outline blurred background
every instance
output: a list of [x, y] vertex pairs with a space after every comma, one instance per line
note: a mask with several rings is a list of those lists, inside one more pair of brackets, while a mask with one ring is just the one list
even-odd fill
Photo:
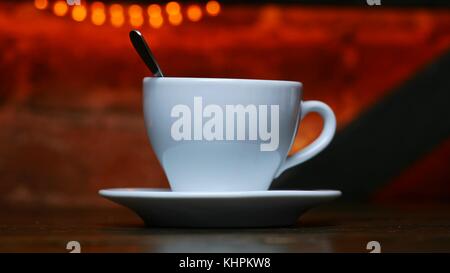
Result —
[[[382, 203], [404, 203], [425, 204], [450, 201], [450, 10], [446, 1], [381, 1], [380, 7], [372, 0], [337, 1], [203, 1], [81, 1], [81, 5], [72, 5], [78, 1], [46, 0], [0, 1], [0, 205], [64, 207], [113, 206], [96, 194], [99, 189], [117, 187], [168, 187], [167, 180], [148, 142], [142, 117], [141, 96], [142, 79], [149, 73], [132, 48], [128, 38], [128, 31], [136, 27], [146, 36], [164, 72], [169, 76], [249, 78], [289, 80], [304, 82], [304, 98], [322, 100], [334, 109], [338, 122], [338, 131], [335, 139], [327, 150], [312, 160], [287, 172], [273, 183], [273, 189], [341, 189], [344, 193], [343, 200]], [[311, 114], [303, 122], [292, 151], [298, 151], [317, 136], [322, 126], [320, 118]]]

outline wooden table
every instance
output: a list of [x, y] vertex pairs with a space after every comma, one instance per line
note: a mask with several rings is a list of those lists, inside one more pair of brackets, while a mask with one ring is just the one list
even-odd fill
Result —
[[110, 209], [14, 209], [2, 208], [0, 215], [0, 252], [68, 252], [65, 245], [70, 241], [78, 241], [81, 246], [81, 252], [369, 252], [366, 248], [368, 241], [379, 241], [382, 252], [450, 252], [450, 207], [438, 206], [422, 208], [406, 207], [386, 207], [355, 204], [339, 205], [331, 204], [312, 210], [303, 216], [296, 227], [261, 229], [180, 229], [144, 228], [140, 219], [125, 208], [117, 207]]

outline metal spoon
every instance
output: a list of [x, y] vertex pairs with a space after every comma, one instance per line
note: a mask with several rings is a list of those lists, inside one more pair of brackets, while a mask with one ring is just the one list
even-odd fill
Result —
[[143, 36], [138, 30], [132, 30], [129, 34], [130, 39], [133, 46], [141, 58], [149, 69], [153, 74], [154, 77], [164, 77], [162, 72], [159, 66]]

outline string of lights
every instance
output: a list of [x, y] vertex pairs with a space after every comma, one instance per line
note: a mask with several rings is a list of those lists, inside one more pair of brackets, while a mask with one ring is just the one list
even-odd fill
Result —
[[192, 22], [198, 22], [205, 16], [217, 16], [221, 10], [221, 6], [219, 2], [214, 0], [208, 1], [203, 4], [192, 3], [184, 6], [176, 1], [171, 1], [164, 4], [150, 4], [145, 6], [141, 4], [135, 4], [127, 5], [119, 3], [106, 4], [101, 1], [88, 2], [84, 1], [79, 5], [68, 5], [67, 1], [59, 0], [52, 1], [46, 0], [34, 0], [34, 5], [37, 9], [45, 11], [46, 10], [50, 11], [55, 15], [59, 17], [69, 16], [76, 22], [90, 21], [94, 25], [99, 26], [109, 24], [115, 27], [121, 27], [127, 24], [136, 28], [140, 28], [147, 25], [156, 29], [162, 27], [166, 21], [173, 26], [177, 26], [182, 24], [183, 20], [188, 20]]

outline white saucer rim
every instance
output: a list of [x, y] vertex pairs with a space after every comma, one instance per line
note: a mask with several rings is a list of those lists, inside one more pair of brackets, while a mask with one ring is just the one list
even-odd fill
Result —
[[236, 198], [243, 197], [241, 198], [258, 197], [331, 197], [336, 198], [341, 196], [342, 192], [338, 190], [279, 190], [257, 191], [240, 191], [218, 192], [173, 192], [166, 188], [110, 188], [106, 189], [102, 189], [98, 191], [99, 195], [106, 197], [123, 197], [146, 198]]

